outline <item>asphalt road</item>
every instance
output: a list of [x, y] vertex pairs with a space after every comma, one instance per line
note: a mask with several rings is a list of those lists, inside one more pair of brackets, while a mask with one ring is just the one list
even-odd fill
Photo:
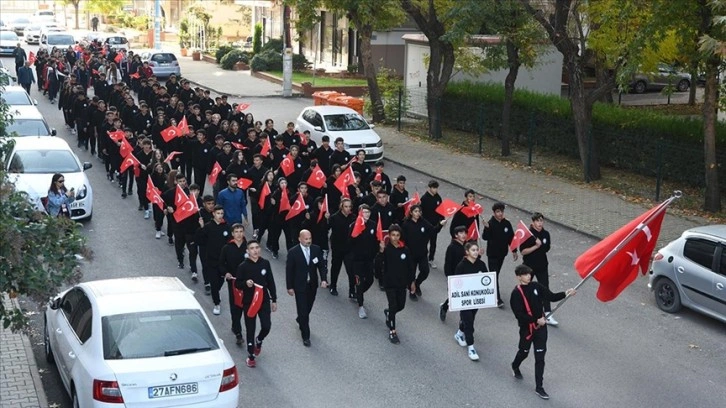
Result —
[[[433, 271], [423, 286], [423, 297], [416, 303], [408, 301], [398, 320], [401, 345], [389, 344], [384, 320], [385, 296], [374, 287], [367, 293], [368, 320], [359, 320], [356, 306], [343, 297], [333, 297], [321, 289], [311, 316], [312, 348], [303, 347], [296, 324], [294, 300], [284, 293], [284, 249], [279, 260], [271, 260], [279, 291], [279, 311], [272, 316], [272, 329], [255, 369], [245, 367], [246, 352], [234, 345], [227, 306], [219, 317], [211, 315], [212, 299], [204, 295], [202, 284], [193, 284], [187, 271], [179, 272], [173, 250], [164, 239], [155, 240], [152, 220], [144, 220], [134, 195], [122, 201], [119, 188], [106, 180], [102, 164], [85, 151], [78, 151], [80, 159], [94, 163], [88, 174], [95, 191], [94, 219], [82, 226], [96, 259], [84, 265], [84, 280], [153, 275], [178, 276], [195, 291], [237, 364], [241, 379], [240, 406], [269, 407], [292, 406], [306, 407], [465, 406], [518, 407], [550, 406], [565, 407], [683, 407], [720, 407], [726, 399], [724, 362], [724, 324], [687, 311], [674, 316], [658, 311], [644, 279], [639, 280], [614, 301], [605, 305], [595, 300], [595, 282], [589, 283], [557, 314], [561, 327], [550, 328], [544, 385], [553, 400], [546, 402], [534, 395], [533, 358], [528, 359], [522, 366], [524, 381], [513, 380], [509, 367], [517, 346], [517, 325], [509, 308], [481, 310], [477, 316], [475, 339], [481, 362], [472, 362], [453, 338], [459, 317], [450, 312], [445, 323], [438, 321], [438, 306], [445, 296], [445, 281], [441, 267]], [[544, 226], [552, 233], [553, 246], [549, 256], [552, 289], [561, 290], [574, 286], [579, 279], [571, 266], [576, 257], [595, 242], [582, 235], [554, 225]], [[45, 365], [42, 347], [42, 314], [34, 314], [32, 342], [50, 404], [56, 407], [70, 407], [55, 367]], [[258, 118], [272, 117], [281, 128], [283, 122], [293, 120], [307, 100], [249, 99]], [[31, 95], [40, 101], [39, 108], [62, 138], [74, 146], [75, 138], [64, 128], [61, 113], [35, 92]], [[385, 171], [391, 176], [406, 174], [408, 190], [423, 193], [428, 179], [416, 172], [388, 163]], [[501, 282], [505, 302], [514, 286], [513, 263], [510, 258], [504, 266]], [[442, 196], [460, 200], [463, 191], [444, 182], [440, 188]], [[437, 263], [442, 266], [447, 233], [439, 235]], [[511, 209], [506, 212], [511, 221], [527, 220], [527, 215]], [[482, 199], [487, 210], [493, 201]], [[10, 70], [12, 60], [3, 59]]]

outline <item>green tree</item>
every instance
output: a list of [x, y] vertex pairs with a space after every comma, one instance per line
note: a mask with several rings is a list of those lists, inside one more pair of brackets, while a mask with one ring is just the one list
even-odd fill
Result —
[[121, 11], [122, 11], [123, 7], [126, 2], [125, 0], [87, 0], [84, 6], [85, 10], [92, 13], [96, 13], [105, 16], [116, 14]]
[[[77, 253], [88, 259], [93, 255], [85, 245], [85, 237], [81, 234], [77, 224], [65, 218], [53, 218], [37, 210], [27, 194], [16, 190], [3, 166], [0, 170], [0, 248], [0, 295], [5, 294], [12, 298], [19, 296], [25, 296], [41, 305], [57, 294], [60, 287], [79, 282], [82, 276]], [[27, 329], [29, 319], [19, 310], [5, 307], [4, 303], [0, 301], [0, 320], [5, 328], [9, 327], [14, 331]], [[6, 129], [6, 124], [12, 120], [5, 102], [0, 98], [0, 134]], [[0, 159], [6, 157], [12, 149], [13, 141], [10, 137], [0, 141]], [[8, 83], [7, 75], [0, 73], [0, 93]]]
[[253, 47], [253, 54], [258, 54], [260, 51], [262, 47], [262, 25], [261, 23], [257, 23], [254, 28]]
[[71, 5], [74, 7], [75, 15], [75, 29], [79, 29], [79, 8], [80, 0], [60, 0], [63, 5], [66, 6]]

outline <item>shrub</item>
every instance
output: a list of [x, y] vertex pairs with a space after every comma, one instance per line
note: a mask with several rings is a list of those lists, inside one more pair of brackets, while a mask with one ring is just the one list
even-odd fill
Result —
[[281, 38], [277, 38], [275, 39], [271, 39], [266, 42], [261, 48], [261, 52], [271, 51], [280, 52], [283, 50], [283, 46], [284, 44], [282, 39]]
[[304, 55], [300, 54], [293, 54], [293, 71], [305, 71], [310, 65], [310, 63]]
[[[399, 90], [403, 85], [402, 79], [396, 74], [394, 70], [383, 67], [377, 72], [376, 77], [384, 108], [384, 112], [386, 117], [386, 121], [394, 121], [398, 119], [399, 109]], [[368, 116], [373, 116], [373, 106], [370, 99], [370, 95], [366, 95], [364, 99], [364, 111]], [[402, 95], [401, 106], [403, 112], [407, 111], [409, 104], [409, 99], [408, 94], [404, 88]]]
[[282, 71], [282, 54], [278, 52], [270, 50], [266, 50], [256, 55], [252, 58], [251, 65], [251, 69], [254, 71]]
[[242, 62], [246, 64], [249, 64], [250, 53], [238, 49], [234, 49], [229, 52], [221, 59], [220, 64], [221, 67], [226, 70], [232, 70], [235, 64], [239, 62]]
[[254, 28], [253, 45], [253, 52], [255, 55], [259, 53], [260, 53], [262, 46], [262, 25], [261, 23], [257, 23]]
[[233, 46], [229, 45], [223, 45], [219, 47], [215, 53], [216, 62], [220, 65], [222, 58], [226, 55], [231, 51], [235, 49]]

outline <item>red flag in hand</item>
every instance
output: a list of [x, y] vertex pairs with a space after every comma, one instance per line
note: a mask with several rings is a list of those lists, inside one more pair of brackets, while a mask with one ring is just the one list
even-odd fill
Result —
[[164, 162], [166, 163], [170, 163], [173, 159], [174, 157], [178, 155], [182, 155], [184, 153], [177, 151], [173, 151], [165, 158]]
[[295, 166], [293, 160], [288, 156], [287, 156], [281, 161], [280, 168], [286, 177], [293, 173], [295, 169]]
[[114, 61], [117, 63], [115, 64], [120, 64], [123, 58], [123, 55], [120, 53], [119, 53], [115, 56]]
[[270, 138], [268, 137], [264, 139], [260, 153], [263, 157], [267, 157], [270, 151], [271, 147]]
[[447, 198], [443, 200], [441, 204], [436, 208], [436, 212], [442, 216], [446, 218], [454, 215], [462, 206], [452, 200]]
[[261, 285], [254, 283], [254, 293], [253, 298], [250, 305], [247, 309], [247, 317], [252, 318], [256, 317], [263, 303], [264, 295], [264, 289]]
[[174, 200], [174, 204], [177, 208], [178, 207], [182, 206], [188, 199], [187, 195], [182, 188], [178, 185], [176, 187]]
[[216, 182], [219, 175], [222, 171], [222, 167], [219, 163], [215, 161], [215, 163], [208, 177], [210, 184], [214, 185]]
[[317, 164], [311, 173], [307, 181], [308, 185], [314, 188], [320, 189], [324, 186], [326, 178], [325, 175]]
[[297, 197], [285, 218], [286, 221], [300, 214], [307, 210], [306, 205], [303, 197], [301, 193], [297, 193]]
[[169, 126], [161, 131], [160, 133], [164, 141], [168, 143], [174, 139], [175, 138], [181, 136], [182, 132], [181, 129], [175, 126]]
[[281, 213], [284, 211], [290, 210], [291, 207], [290, 204], [288, 196], [287, 188], [283, 188], [281, 191], [280, 201], [279, 206], [279, 213]]
[[240, 143], [235, 142], [231, 142], [231, 144], [235, 149], [240, 150], [244, 150], [248, 149], [247, 147]]
[[318, 223], [322, 220], [325, 214], [325, 213], [329, 212], [328, 203], [328, 198], [327, 193], [326, 193], [323, 200], [322, 205], [320, 209], [320, 213], [317, 220]]
[[184, 136], [190, 134], [189, 127], [186, 117], [184, 115], [177, 125], [177, 129], [178, 128], [180, 133]]
[[196, 198], [192, 195], [191, 197], [187, 197], [185, 201], [181, 204], [183, 205], [177, 207], [173, 214], [175, 220], [178, 223], [199, 211], [196, 202]]
[[478, 203], [472, 203], [470, 204], [462, 207], [461, 210], [462, 213], [471, 218], [482, 214], [483, 212], [483, 207]]
[[29, 61], [31, 65], [35, 63], [36, 59], [36, 55], [31, 51], [28, 55], [28, 63]]
[[384, 240], [384, 233], [382, 227], [381, 217], [379, 216], [378, 218], [376, 230], [376, 237], [379, 242]]
[[130, 74], [129, 77], [134, 79], [138, 79], [140, 78], [140, 74], [137, 72]]
[[[651, 256], [657, 242], [665, 212], [667, 202], [655, 207], [636, 218], [607, 237], [586, 251], [575, 260], [574, 267], [583, 279], [599, 265], [600, 269], [594, 274], [594, 278], [601, 283], [597, 292], [597, 297], [600, 301], [605, 302], [613, 300], [630, 284], [637, 278], [639, 270], [644, 275], [648, 270]], [[599, 264], [629, 237], [633, 238], [619, 249], [608, 261], [601, 265]]]
[[241, 189], [246, 190], [250, 187], [252, 186], [253, 182], [252, 180], [245, 178], [238, 178], [237, 186]]
[[121, 144], [119, 147], [119, 152], [122, 158], [126, 157], [133, 152], [133, 148], [132, 147], [124, 135], [121, 140]]
[[519, 248], [519, 246], [532, 236], [532, 234], [528, 227], [524, 222], [520, 220], [514, 233], [513, 239], [509, 247], [511, 252], [515, 250]]
[[236, 108], [236, 111], [241, 113], [242, 112], [246, 110], [250, 107], [250, 104], [248, 103], [239, 103]]
[[345, 197], [347, 194], [347, 186], [355, 184], [355, 176], [351, 166], [350, 166], [335, 180], [334, 184], [341, 192]]
[[160, 191], [154, 186], [153, 181], [150, 176], [146, 176], [148, 177], [147, 182], [146, 197], [150, 203], [157, 205], [163, 212], [164, 209], [164, 204], [163, 200], [160, 195]]
[[266, 198], [271, 194], [271, 190], [269, 185], [270, 184], [265, 181], [262, 187], [260, 192], [260, 196], [258, 200], [258, 204], [260, 208], [260, 209], [264, 209], [265, 205]]
[[476, 241], [479, 239], [480, 235], [479, 228], [477, 223], [475, 219], [468, 229], [467, 241], [472, 241], [470, 240]]
[[125, 138], [125, 132], [122, 130], [117, 130], [112, 132], [108, 131], [107, 133], [111, 139], [115, 142], [119, 142], [124, 136]]
[[123, 160], [121, 164], [119, 169], [121, 173], [125, 172], [128, 168], [132, 166], [136, 167], [140, 166], [140, 163], [136, 157], [131, 153], [129, 153]]
[[359, 211], [358, 215], [354, 224], [354, 226], [351, 233], [351, 237], [355, 238], [357, 237], [365, 230], [366, 226], [365, 221], [363, 217], [363, 211]]
[[243, 292], [242, 290], [237, 288], [236, 285], [236, 278], [232, 278], [233, 297], [235, 305], [240, 308], [244, 308], [243, 301]]
[[410, 211], [411, 206], [416, 205], [421, 203], [420, 197], [418, 193], [419, 192], [415, 192], [413, 198], [405, 202], [403, 206], [405, 212], [405, 216], [408, 216]]

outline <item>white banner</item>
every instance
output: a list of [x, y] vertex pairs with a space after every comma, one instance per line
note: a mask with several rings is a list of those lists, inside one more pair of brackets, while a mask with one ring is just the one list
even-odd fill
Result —
[[496, 272], [488, 272], [486, 273], [480, 273], [464, 275], [456, 275], [448, 277], [448, 289], [449, 311], [455, 311], [475, 309], [497, 307]]

